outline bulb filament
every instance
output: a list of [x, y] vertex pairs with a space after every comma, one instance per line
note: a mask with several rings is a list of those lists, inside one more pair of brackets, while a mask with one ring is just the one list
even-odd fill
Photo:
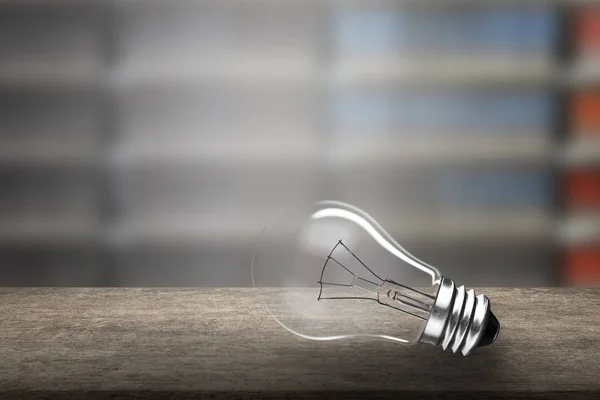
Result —
[[[340, 239], [327, 256], [318, 281], [320, 289], [317, 300], [372, 300], [384, 306], [393, 308], [423, 320], [427, 320], [435, 297], [410, 287], [391, 280], [381, 278], [348, 248]], [[360, 289], [363, 295], [346, 295], [324, 296], [324, 287], [343, 287]], [[332, 256], [338, 248], [350, 254], [352, 258], [358, 262], [359, 271], [354, 271]], [[351, 276], [349, 283], [323, 281], [326, 270], [344, 271], [343, 276]]]

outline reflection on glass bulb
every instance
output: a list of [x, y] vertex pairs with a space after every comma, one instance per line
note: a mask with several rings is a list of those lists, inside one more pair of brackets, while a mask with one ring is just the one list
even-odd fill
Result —
[[438, 270], [414, 257], [401, 246], [370, 216], [356, 207], [340, 202], [324, 201], [282, 215], [264, 230], [255, 251], [252, 264], [252, 277], [254, 286], [262, 289], [257, 292], [276, 321], [287, 330], [304, 338], [316, 340], [334, 340], [359, 337], [384, 339], [406, 344], [427, 343], [467, 355], [475, 348], [490, 344], [497, 338], [499, 323], [491, 311], [489, 300], [483, 295], [475, 296], [473, 290], [466, 291], [464, 287], [456, 287], [453, 281], [441, 275]]

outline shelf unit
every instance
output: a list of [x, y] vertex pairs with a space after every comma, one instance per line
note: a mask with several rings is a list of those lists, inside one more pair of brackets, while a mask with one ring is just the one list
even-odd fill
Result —
[[[564, 63], [564, 57], [553, 53], [528, 56], [457, 54], [430, 59], [416, 52], [405, 57], [340, 57], [331, 33], [338, 10], [397, 12], [431, 10], [442, 13], [498, 7], [547, 7], [563, 21], [582, 2], [529, 0], [453, 1], [353, 1], [341, 3], [333, 1], [227, 1], [218, 3], [191, 0], [167, 1], [38, 0], [18, 1], [2, 0], [0, 9], [22, 17], [23, 25], [47, 8], [87, 33], [90, 49], [75, 46], [73, 57], [48, 57], [0, 61], [0, 91], [27, 96], [49, 93], [59, 99], [65, 94], [92, 100], [91, 130], [96, 139], [91, 146], [73, 144], [72, 139], [28, 142], [0, 140], [0, 163], [9, 170], [53, 171], [76, 170], [89, 175], [99, 203], [82, 215], [63, 214], [4, 218], [0, 228], [0, 249], [26, 248], [91, 249], [93, 266], [78, 285], [136, 285], [135, 279], [120, 281], [120, 269], [127, 269], [132, 248], [177, 252], [180, 244], [220, 247], [232, 243], [240, 249], [250, 249], [277, 202], [284, 204], [295, 191], [284, 193], [272, 184], [286, 181], [286, 174], [302, 183], [307, 199], [328, 195], [378, 208], [361, 193], [352, 193], [353, 180], [346, 178], [357, 170], [394, 182], [394, 172], [454, 168], [532, 168], [558, 175], [565, 166], [597, 163], [600, 151], [595, 142], [568, 141], [546, 134], [544, 127], [519, 135], [505, 134], [501, 128], [482, 134], [478, 130], [458, 129], [435, 141], [427, 129], [415, 129], [402, 137], [384, 128], [380, 132], [356, 133], [339, 138], [329, 114], [336, 90], [451, 91], [489, 92], [523, 90], [539, 91], [558, 97], [574, 88], [598, 82], [593, 63]], [[532, 243], [550, 254], [562, 240], [584, 236], [590, 229], [556, 217], [551, 206], [487, 214], [485, 208], [468, 213], [461, 209], [447, 211], [437, 204], [437, 220], [416, 216], [420, 213], [399, 207], [377, 211], [401, 240], [421, 246], [479, 246], [482, 240], [498, 244], [499, 249], [516, 242]], [[240, 191], [231, 193], [213, 182], [205, 189], [235, 199], [219, 202], [211, 198], [188, 216], [167, 200], [144, 214], [145, 199], [161, 196], [160, 183], [132, 194], [137, 182], [150, 182], [165, 170], [221, 174], [234, 183], [230, 176], [250, 174], [248, 185], [230, 183]], [[209, 42], [177, 41], [202, 31], [209, 20], [193, 23], [203, 12], [224, 24], [211, 26], [223, 36], [214, 49]], [[556, 265], [546, 266], [533, 285], [554, 284]], [[153, 100], [180, 96], [189, 99], [174, 110]], [[372, 194], [392, 202], [395, 191], [377, 187]], [[269, 201], [244, 204], [244, 198], [256, 198], [255, 185]], [[248, 277], [234, 273], [231, 285], [245, 285]], [[243, 43], [253, 51], [222, 50], [233, 44]], [[212, 285], [197, 275], [191, 285]], [[275, 32], [293, 32], [275, 43]], [[250, 101], [253, 94], [264, 94], [263, 103]], [[161, 42], [156, 32], [173, 34]], [[215, 105], [206, 93], [218, 93]], [[548, 129], [561, 132], [560, 121]], [[195, 180], [185, 177], [182, 184], [193, 185]], [[169, 271], [153, 271], [160, 276], [168, 276]], [[511, 271], [517, 285], [519, 271]], [[88, 21], [81, 27], [72, 21]], [[232, 99], [240, 99], [230, 111]], [[222, 118], [216, 124], [211, 113]], [[278, 111], [269, 116], [269, 107]], [[263, 171], [279, 171], [272, 176]]]
[[564, 144], [565, 152], [563, 162], [561, 195], [564, 223], [560, 230], [561, 244], [560, 248], [562, 264], [560, 274], [565, 283], [588, 286], [600, 284], [600, 240], [598, 229], [598, 205], [600, 205], [600, 167], [600, 141], [598, 135], [600, 127], [596, 119], [600, 112], [600, 73], [600, 2], [583, 2], [571, 8], [567, 17], [570, 40], [564, 57], [567, 80], [565, 87], [565, 109]]

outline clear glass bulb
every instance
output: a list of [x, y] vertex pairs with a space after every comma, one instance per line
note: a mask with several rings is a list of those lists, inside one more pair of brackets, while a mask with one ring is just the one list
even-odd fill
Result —
[[498, 334], [499, 324], [491, 312], [488, 298], [456, 286], [453, 281], [442, 276], [438, 270], [413, 256], [401, 246], [367, 213], [351, 205], [334, 201], [323, 201], [283, 214], [265, 228], [256, 247], [252, 263], [252, 279], [258, 295], [277, 322], [289, 331], [303, 338], [326, 341], [361, 337], [383, 339], [411, 345], [421, 342], [437, 345], [467, 354], [475, 348], [492, 343]]

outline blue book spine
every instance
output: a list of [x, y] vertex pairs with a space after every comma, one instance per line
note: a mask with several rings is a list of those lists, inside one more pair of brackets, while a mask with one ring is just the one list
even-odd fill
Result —
[[549, 206], [553, 198], [552, 189], [552, 178], [548, 171], [532, 170], [514, 170], [476, 171], [472, 170], [464, 171], [455, 171], [439, 176], [434, 190], [437, 203], [442, 206], [463, 207], [542, 207]]
[[460, 130], [477, 131], [483, 135], [489, 132], [513, 132], [517, 134], [525, 132], [549, 132], [551, 127], [554, 104], [552, 97], [544, 92], [522, 93], [456, 93], [377, 94], [372, 95], [350, 94], [342, 94], [335, 96], [332, 105], [332, 119], [335, 130], [340, 134], [347, 132], [385, 132], [396, 131], [401, 132], [408, 128], [424, 131], [434, 131], [441, 135], [445, 132]]
[[333, 29], [334, 45], [341, 53], [391, 53], [415, 48], [422, 50], [427, 48], [458, 52], [472, 50], [489, 51], [520, 51], [551, 52], [557, 35], [558, 18], [555, 12], [545, 7], [541, 6], [522, 10], [504, 8], [453, 12], [409, 12], [362, 11], [358, 12], [341, 10], [334, 16]]

